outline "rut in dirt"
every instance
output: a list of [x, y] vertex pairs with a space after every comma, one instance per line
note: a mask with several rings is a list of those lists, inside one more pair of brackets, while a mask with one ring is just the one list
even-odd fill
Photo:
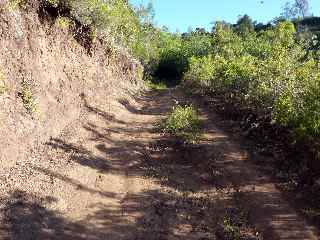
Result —
[[[63, 239], [87, 240], [110, 239], [144, 240], [187, 239], [284, 239], [289, 240], [318, 239], [316, 229], [305, 222], [281, 195], [273, 179], [260, 171], [258, 166], [251, 161], [250, 152], [245, 151], [240, 143], [235, 142], [217, 126], [218, 117], [199, 104], [199, 109], [201, 113], [203, 137], [199, 144], [191, 146], [181, 145], [171, 138], [160, 133], [155, 126], [177, 104], [198, 104], [192, 99], [187, 99], [179, 89], [169, 89], [161, 91], [149, 91], [142, 95], [127, 99], [120, 99], [110, 113], [110, 106], [96, 106], [87, 100], [84, 105], [84, 117], [64, 131], [61, 136], [50, 140], [42, 148], [42, 156], [36, 155], [40, 163], [28, 165], [30, 172], [22, 188], [12, 190], [10, 196], [2, 200], [6, 203], [2, 211], [0, 233], [1, 239]], [[52, 165], [43, 166], [40, 160], [47, 161], [52, 160]]]

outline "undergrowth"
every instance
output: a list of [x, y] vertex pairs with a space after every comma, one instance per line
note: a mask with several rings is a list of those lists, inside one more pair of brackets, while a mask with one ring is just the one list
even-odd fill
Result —
[[71, 22], [70, 19], [69, 19], [65, 17], [61, 17], [61, 16], [57, 18], [56, 23], [58, 27], [62, 29], [66, 29], [70, 26]]
[[255, 229], [249, 221], [250, 212], [248, 208], [244, 206], [243, 201], [245, 201], [242, 196], [242, 192], [237, 192], [233, 194], [232, 203], [233, 207], [228, 207], [225, 211], [225, 213], [221, 221], [219, 230], [217, 232], [217, 237], [219, 237], [228, 240], [263, 240], [263, 236]]
[[153, 90], [163, 90], [167, 89], [167, 87], [165, 83], [166, 82], [158, 81], [160, 82], [155, 82], [151, 80], [146, 80], [148, 81], [145, 81], [146, 86], [150, 89]]
[[196, 109], [192, 106], [183, 106], [177, 105], [179, 106], [174, 107], [173, 111], [169, 114], [164, 123], [163, 128], [164, 132], [168, 133], [176, 137], [186, 143], [190, 143], [192, 144], [198, 142], [200, 138], [200, 120]]
[[33, 94], [29, 85], [26, 81], [23, 81], [21, 85], [21, 90], [19, 94], [26, 109], [29, 113], [33, 114], [37, 114], [38, 112], [38, 107], [33, 95]]
[[304, 46], [307, 43], [301, 42], [296, 38], [296, 31], [294, 25], [290, 22], [280, 22], [274, 28], [263, 31], [259, 33], [251, 32], [244, 35], [239, 35], [228, 25], [221, 23], [217, 23], [212, 38], [214, 44], [212, 49], [207, 56], [200, 57], [194, 56], [189, 59], [189, 68], [184, 76], [184, 80], [199, 88], [203, 88], [217, 95], [224, 95], [225, 99], [250, 108], [259, 115], [269, 115], [272, 120], [280, 125], [293, 128], [297, 136], [304, 137], [320, 137], [320, 116], [318, 112], [320, 101], [316, 96], [320, 90], [318, 62], [312, 53], [308, 53]]
[[7, 8], [12, 11], [17, 10], [19, 8], [25, 8], [26, 6], [26, 0], [9, 0], [7, 3]]

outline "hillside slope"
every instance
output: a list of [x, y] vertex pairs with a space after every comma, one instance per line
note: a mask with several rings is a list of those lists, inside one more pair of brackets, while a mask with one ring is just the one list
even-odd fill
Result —
[[1, 55], [0, 62], [1, 82], [5, 89], [0, 96], [0, 119], [1, 123], [0, 130], [0, 156], [3, 174], [18, 162], [23, 161], [36, 146], [57, 135], [68, 125], [80, 117], [83, 104], [82, 95], [96, 102], [107, 103], [128, 91], [138, 89], [134, 70], [137, 63], [133, 60], [123, 55], [115, 58], [108, 55], [108, 51], [98, 39], [92, 46], [89, 53], [74, 37], [71, 31], [54, 22], [49, 23], [39, 15], [40, 7], [36, 0], [33, 5], [21, 11], [17, 8], [11, 9], [4, 2], [1, 6], [0, 23], [0, 47]]
[[[1, 215], [0, 219], [4, 219], [5, 199], [14, 192], [21, 191], [36, 196], [38, 200], [56, 190], [42, 184], [43, 179], [30, 177], [37, 175], [31, 165], [43, 164], [47, 168], [53, 164], [58, 170], [67, 166], [63, 162], [53, 163], [44, 149], [49, 140], [61, 135], [71, 126], [79, 126], [88, 117], [87, 112], [88, 102], [93, 103], [97, 106], [103, 105], [109, 112], [113, 112], [112, 105], [119, 98], [129, 96], [141, 89], [141, 83], [137, 78], [137, 70], [141, 71], [141, 65], [135, 60], [124, 54], [111, 55], [110, 50], [99, 38], [90, 45], [90, 49], [75, 37], [75, 33], [48, 16], [44, 16], [38, 1], [34, 1], [21, 10], [5, 2], [0, 3], [0, 114], [0, 162], [1, 166], [0, 175]], [[1, 232], [0, 236], [7, 236], [8, 231]], [[22, 239], [35, 239], [31, 237]], [[1, 226], [5, 226], [4, 222]]]

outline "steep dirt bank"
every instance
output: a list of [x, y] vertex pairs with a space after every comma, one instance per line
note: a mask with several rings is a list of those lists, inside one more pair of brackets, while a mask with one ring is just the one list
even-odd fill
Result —
[[[70, 132], [74, 134], [76, 141], [81, 141], [76, 137], [83, 122], [88, 120], [89, 107], [88, 102], [93, 103], [97, 106], [103, 105], [103, 109], [113, 112], [112, 103], [118, 98], [127, 96], [138, 91], [141, 87], [141, 82], [137, 81], [135, 69], [141, 68], [139, 64], [125, 55], [118, 55], [118, 57], [111, 57], [108, 50], [99, 39], [92, 45], [90, 51], [81, 43], [74, 38], [74, 33], [67, 28], [63, 28], [53, 21], [49, 24], [39, 13], [39, 1], [34, 1], [33, 5], [29, 5], [23, 10], [9, 8], [6, 1], [0, 1], [0, 123], [0, 200], [0, 239], [35, 239], [34, 228], [28, 228], [28, 223], [44, 225], [41, 204], [47, 202], [53, 202], [52, 193], [60, 194], [59, 185], [55, 188], [52, 184], [56, 182], [52, 174], [39, 172], [41, 168], [50, 169], [58, 174], [56, 178], [64, 179], [62, 171], [68, 164], [59, 158], [59, 153], [50, 150], [46, 147], [49, 140]], [[33, 204], [36, 213], [30, 219], [29, 212], [20, 212], [21, 198]], [[68, 197], [59, 198], [60, 210], [66, 210], [73, 202], [68, 202]], [[81, 187], [80, 183], [72, 181], [71, 177], [70, 182], [70, 187], [75, 186]], [[83, 179], [90, 173], [83, 169]], [[89, 194], [94, 193], [99, 194], [99, 190], [93, 191], [87, 189]], [[9, 232], [7, 226], [12, 224], [13, 228]], [[30, 231], [30, 236], [25, 232]], [[76, 174], [82, 174], [81, 170]], [[54, 222], [54, 218], [49, 219]], [[16, 220], [21, 221], [17, 224]]]
[[139, 87], [135, 79], [135, 72], [133, 71], [139, 64], [125, 56], [114, 58], [110, 57], [107, 49], [103, 47], [99, 39], [91, 46], [90, 53], [75, 39], [73, 34], [67, 27], [63, 27], [53, 21], [49, 24], [41, 15], [39, 0], [21, 10], [11, 7], [3, 0], [0, 5], [0, 70], [1, 80], [5, 85], [5, 91], [0, 96], [0, 146], [1, 179], [5, 177], [10, 168], [23, 163], [37, 147], [50, 138], [59, 135], [62, 129], [81, 118], [81, 113], [84, 103], [81, 96], [85, 95], [89, 99], [94, 102], [107, 104], [117, 97], [131, 91], [136, 91]]

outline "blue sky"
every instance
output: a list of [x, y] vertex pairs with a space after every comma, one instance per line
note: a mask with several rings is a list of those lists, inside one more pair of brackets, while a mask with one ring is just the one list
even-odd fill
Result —
[[[230, 22], [235, 22], [238, 18], [239, 15], [247, 14], [255, 20], [259, 22], [267, 22], [280, 15], [282, 7], [287, 0], [264, 0], [262, 4], [260, 0], [153, 0], [156, 14], [156, 22], [158, 26], [167, 25], [171, 31], [176, 31], [177, 28], [181, 32], [187, 31], [188, 27], [205, 27], [208, 29], [212, 28], [210, 23], [219, 20], [224, 20]], [[319, 16], [320, 14], [320, 0], [309, 0], [311, 11], [314, 15]], [[137, 4], [143, 2], [147, 4], [150, 0], [128, 0], [133, 4]]]

